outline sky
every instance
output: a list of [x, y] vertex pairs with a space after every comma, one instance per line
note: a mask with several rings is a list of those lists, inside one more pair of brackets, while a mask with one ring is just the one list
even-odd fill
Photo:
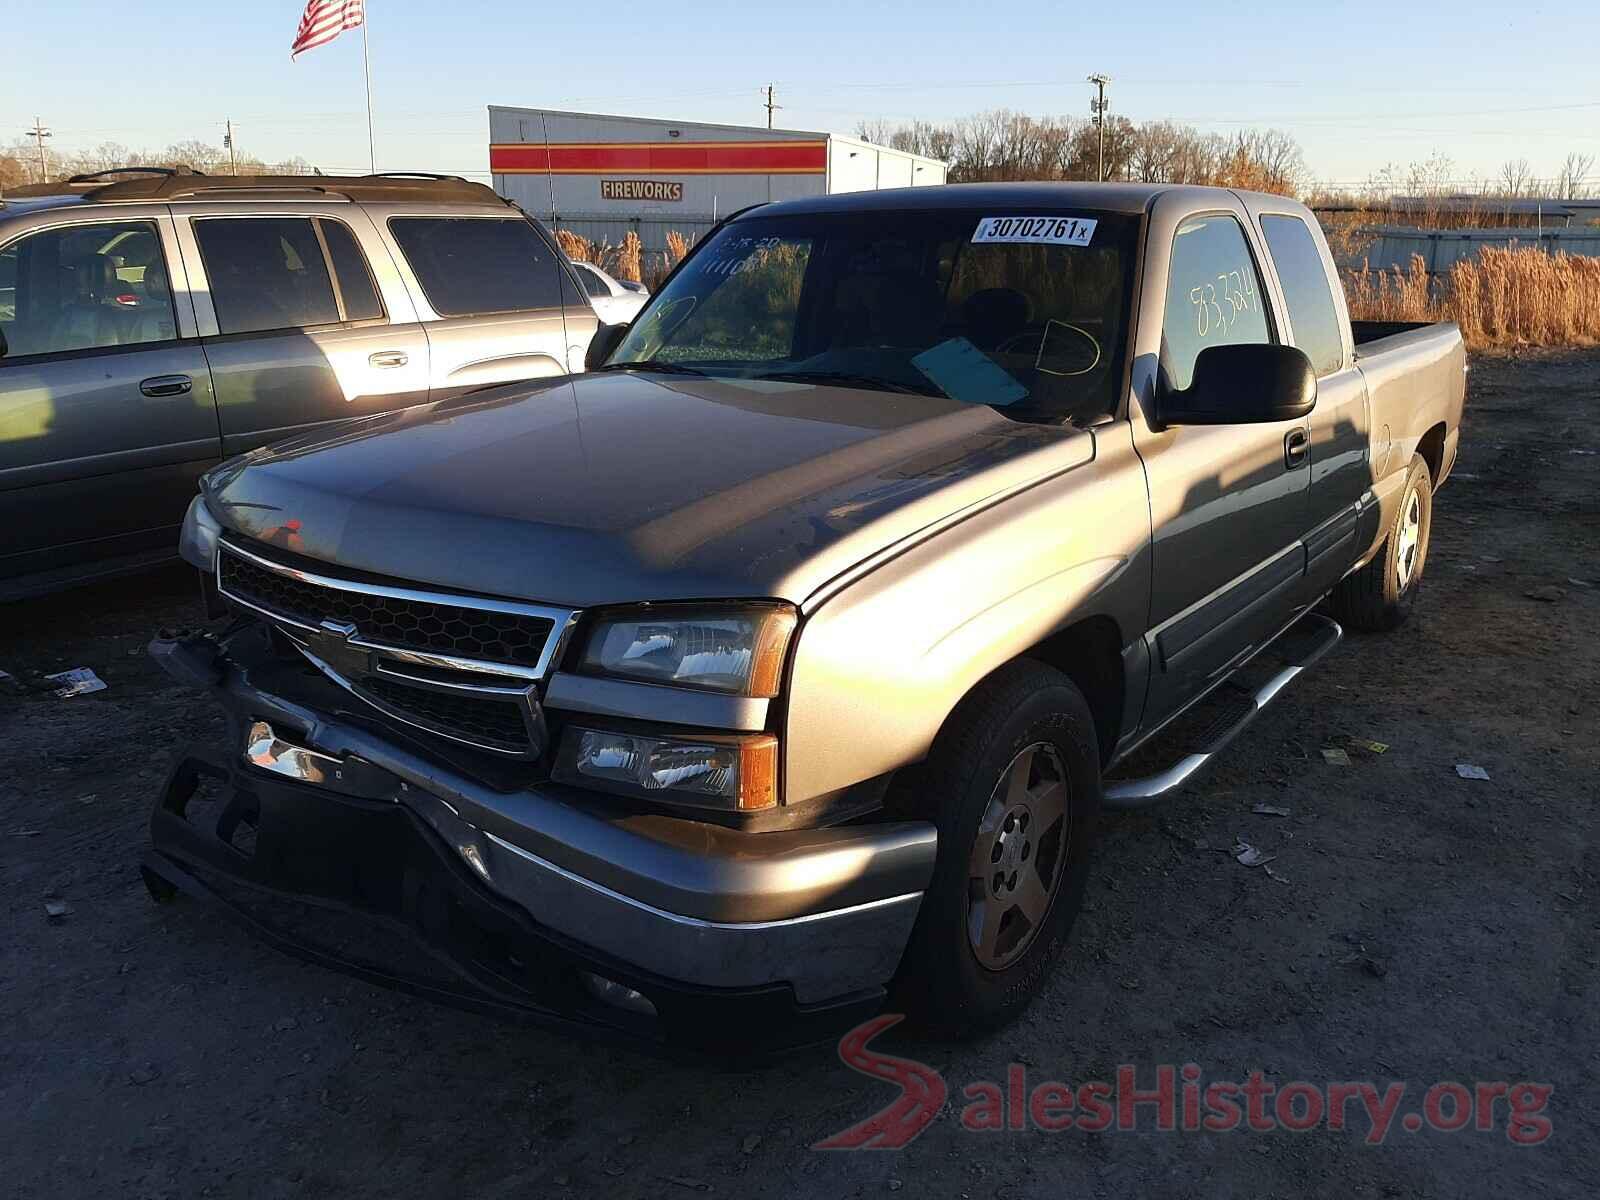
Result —
[[[1091, 5], [1033, 0], [980, 4], [967, 0], [775, 3], [687, 0], [645, 6], [367, 0], [378, 169], [425, 169], [487, 178], [487, 105], [540, 106], [713, 122], [764, 124], [763, 87], [775, 84], [781, 127], [851, 133], [861, 120], [948, 119], [999, 106], [1033, 114], [1088, 116], [1089, 72], [1109, 72], [1111, 110], [1137, 120], [1169, 119], [1222, 133], [1250, 126], [1284, 128], [1301, 143], [1312, 176], [1331, 185], [1361, 185], [1383, 168], [1446, 155], [1462, 184], [1525, 156], [1539, 176], [1553, 176], [1570, 150], [1596, 155], [1589, 183], [1600, 188], [1600, 65], [1594, 55], [1594, 9], [1584, 0], [1541, 5], [1503, 2], [1279, 4], [1155, 0]], [[269, 162], [299, 154], [330, 173], [368, 169], [361, 35], [353, 31], [291, 63], [289, 49], [304, 0], [53, 0], [22, 5], [7, 23], [5, 66], [0, 71], [0, 145], [42, 119], [62, 152], [110, 141], [153, 150], [189, 138], [220, 145], [224, 120], [233, 119], [240, 149]]]

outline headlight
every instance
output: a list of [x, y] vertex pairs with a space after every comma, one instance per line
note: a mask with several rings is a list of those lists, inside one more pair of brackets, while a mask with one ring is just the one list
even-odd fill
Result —
[[590, 634], [581, 664], [587, 672], [635, 680], [761, 698], [779, 695], [786, 651], [798, 618], [791, 606], [748, 606], [700, 610], [667, 607], [658, 615], [651, 613], [602, 620]]
[[777, 805], [777, 739], [771, 735], [667, 737], [568, 727], [554, 773], [558, 780], [696, 806], [738, 812], [760, 811]]
[[196, 496], [191, 502], [183, 523], [179, 541], [179, 551], [182, 558], [206, 573], [213, 573], [216, 568], [217, 543], [222, 531], [221, 526], [208, 510], [203, 496]]

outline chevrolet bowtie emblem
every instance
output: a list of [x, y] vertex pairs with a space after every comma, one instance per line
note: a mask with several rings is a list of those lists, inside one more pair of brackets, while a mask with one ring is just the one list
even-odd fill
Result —
[[354, 623], [334, 621], [328, 618], [320, 622], [319, 628], [327, 636], [349, 640], [357, 633], [357, 627]]

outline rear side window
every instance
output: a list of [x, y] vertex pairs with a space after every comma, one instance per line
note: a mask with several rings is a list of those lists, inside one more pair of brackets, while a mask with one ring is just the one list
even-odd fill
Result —
[[409, 217], [390, 219], [389, 226], [433, 309], [441, 316], [461, 316], [561, 307], [562, 301], [561, 279], [555, 256], [530, 222], [520, 218], [459, 218]]
[[1263, 305], [1261, 281], [1241, 225], [1232, 215], [1220, 214], [1189, 218], [1178, 227], [1173, 246], [1163, 326], [1163, 366], [1172, 387], [1181, 391], [1191, 384], [1196, 357], [1206, 348], [1214, 345], [1267, 343], [1273, 341]]
[[381, 318], [385, 312], [376, 292], [367, 262], [350, 230], [341, 221], [318, 219], [339, 286], [339, 297], [343, 303], [345, 321], [361, 321]]
[[1323, 260], [1310, 230], [1302, 220], [1292, 216], [1264, 215], [1261, 219], [1262, 229], [1284, 290], [1289, 319], [1296, 344], [1309, 358], [1318, 377], [1342, 369], [1344, 353], [1338, 319]]
[[231, 334], [335, 324], [341, 319], [324, 255], [310, 218], [208, 218], [194, 220], [195, 235], [200, 248], [221, 334]]

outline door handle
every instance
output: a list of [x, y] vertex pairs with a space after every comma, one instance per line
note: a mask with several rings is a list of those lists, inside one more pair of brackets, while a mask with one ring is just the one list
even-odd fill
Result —
[[1286, 468], [1293, 469], [1306, 460], [1309, 448], [1309, 435], [1302, 427], [1288, 431], [1284, 439], [1284, 457]]
[[409, 360], [407, 353], [403, 351], [391, 351], [375, 352], [369, 355], [368, 364], [375, 368], [392, 368], [405, 366]]
[[192, 379], [189, 375], [176, 374], [151, 377], [143, 380], [139, 386], [143, 395], [154, 398], [175, 396], [190, 392], [192, 388]]

